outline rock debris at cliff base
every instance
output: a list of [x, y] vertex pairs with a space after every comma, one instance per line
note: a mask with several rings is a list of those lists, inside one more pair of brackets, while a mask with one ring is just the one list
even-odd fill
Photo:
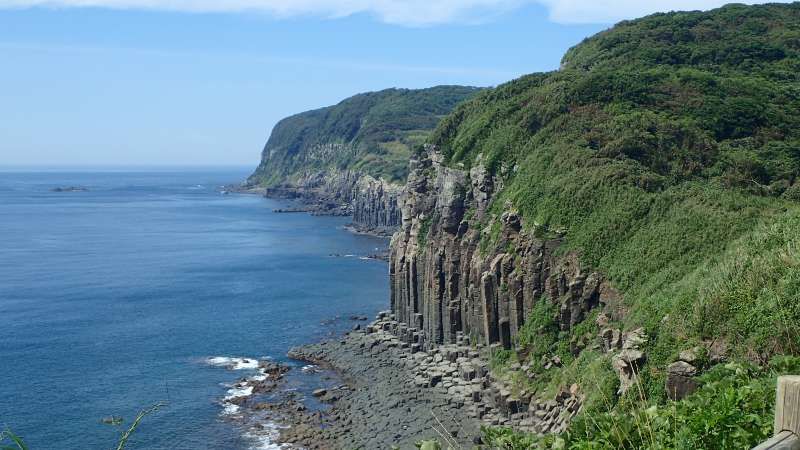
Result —
[[456, 344], [438, 347], [426, 352], [420, 350], [399, 333], [402, 325], [389, 313], [385, 312], [369, 325], [340, 339], [294, 349], [288, 354], [293, 358], [314, 363], [336, 371], [347, 385], [315, 391], [314, 396], [333, 406], [323, 414], [297, 409], [294, 404], [278, 408], [284, 411], [288, 427], [281, 431], [281, 442], [310, 449], [389, 448], [413, 449], [416, 442], [427, 439], [453, 442], [464, 448], [472, 448], [480, 442], [481, 425], [502, 425], [536, 433], [560, 432], [580, 410], [581, 399], [577, 390], [561, 392], [555, 399], [540, 401], [524, 391], [520, 397], [512, 394], [512, 390], [490, 374], [484, 355], [487, 348], [470, 346], [463, 338]]

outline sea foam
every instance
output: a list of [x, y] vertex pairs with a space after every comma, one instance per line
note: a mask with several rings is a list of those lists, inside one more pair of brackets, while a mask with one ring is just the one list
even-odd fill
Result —
[[252, 450], [281, 450], [293, 448], [288, 444], [280, 444], [275, 442], [279, 436], [279, 426], [274, 423], [265, 423], [261, 429], [257, 430], [252, 430], [244, 433], [244, 437], [252, 441], [253, 445], [249, 448]]
[[239, 385], [236, 387], [232, 388], [227, 391], [228, 395], [226, 396], [224, 400], [230, 400], [238, 398], [251, 396], [253, 393], [253, 386], [243, 385]]
[[207, 364], [218, 367], [224, 367], [230, 370], [250, 370], [257, 369], [259, 364], [258, 360], [253, 358], [233, 357], [228, 357], [219, 356], [215, 357], [210, 357], [205, 360]]

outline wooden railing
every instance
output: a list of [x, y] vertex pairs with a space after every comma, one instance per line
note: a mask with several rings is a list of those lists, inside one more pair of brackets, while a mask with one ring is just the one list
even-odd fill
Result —
[[774, 430], [775, 435], [767, 441], [757, 446], [752, 450], [800, 450], [800, 376], [780, 376], [777, 383]]

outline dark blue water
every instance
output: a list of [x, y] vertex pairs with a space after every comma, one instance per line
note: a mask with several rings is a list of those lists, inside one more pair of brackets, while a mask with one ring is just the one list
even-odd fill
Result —
[[[127, 426], [140, 409], [163, 400], [169, 405], [144, 420], [129, 449], [245, 449], [254, 444], [240, 433], [235, 422], [220, 415], [220, 399], [226, 395], [226, 384], [242, 375], [206, 363], [207, 358], [217, 356], [270, 357], [280, 361], [291, 346], [314, 341], [353, 326], [346, 319], [351, 314], [372, 315], [388, 303], [386, 264], [377, 261], [328, 256], [332, 254], [368, 254], [387, 244], [384, 240], [350, 234], [342, 229], [348, 219], [271, 213], [278, 203], [252, 195], [220, 195], [218, 186], [243, 180], [248, 171], [229, 169], [212, 172], [0, 173], [0, 427], [8, 427], [24, 437], [32, 449], [114, 449], [121, 428], [100, 423], [102, 416], [122, 415]], [[54, 186], [88, 186], [89, 192], [50, 192]], [[331, 324], [322, 323], [337, 316], [342, 317]]]

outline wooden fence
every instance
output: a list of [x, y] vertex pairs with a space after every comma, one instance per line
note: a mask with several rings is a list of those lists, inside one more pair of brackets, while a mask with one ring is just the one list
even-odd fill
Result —
[[770, 439], [754, 448], [753, 450], [800, 450], [800, 376], [783, 376], [778, 378], [777, 385], [774, 430], [775, 435]]

